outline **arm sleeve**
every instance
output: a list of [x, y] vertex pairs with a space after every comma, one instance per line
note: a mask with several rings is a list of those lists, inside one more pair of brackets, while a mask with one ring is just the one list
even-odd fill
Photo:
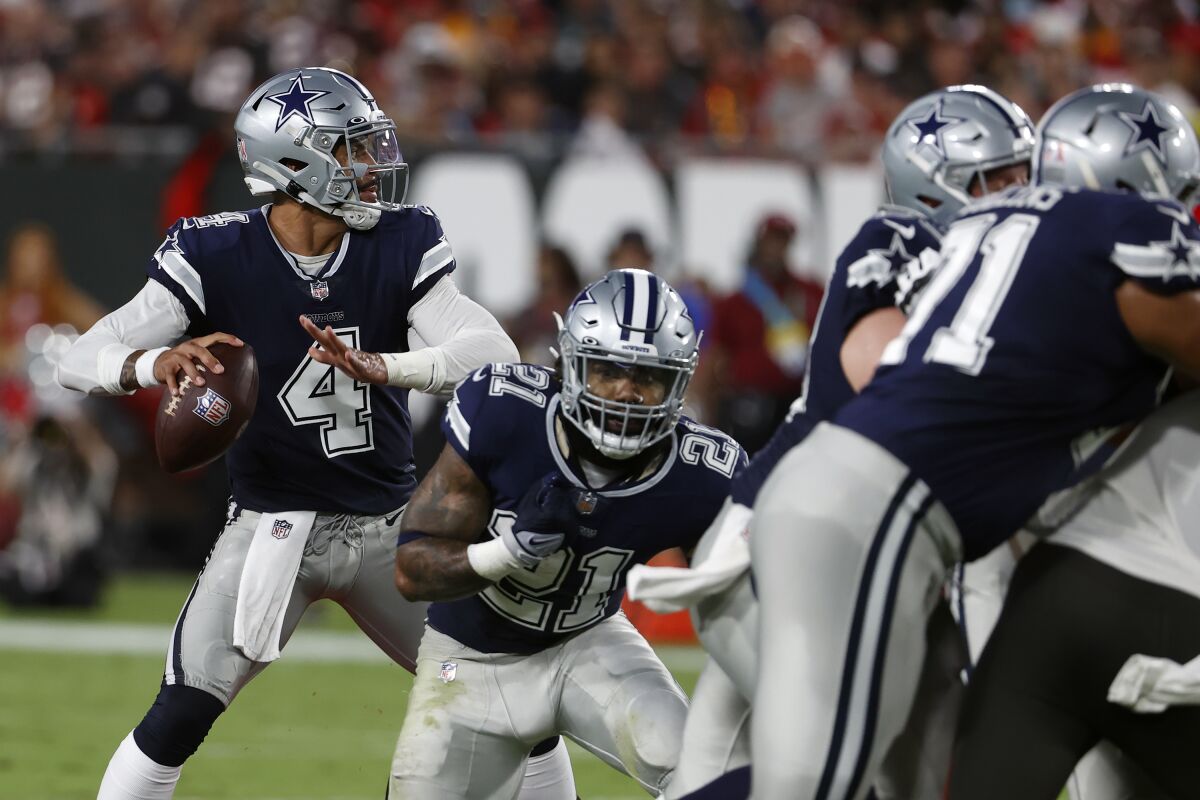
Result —
[[182, 303], [160, 282], [150, 279], [138, 294], [122, 307], [104, 317], [75, 341], [58, 365], [58, 380], [64, 387], [93, 394], [112, 395], [129, 393], [120, 388], [120, 375], [123, 364], [133, 351], [172, 344], [183, 337], [189, 325], [188, 315]]
[[457, 387], [443, 417], [442, 428], [447, 441], [486, 485], [492, 464], [503, 455], [512, 417], [504, 412], [501, 398], [491, 395], [492, 370], [490, 365], [481, 368], [472, 374]]
[[1200, 289], [1200, 227], [1182, 206], [1172, 201], [1145, 202], [1138, 198], [1133, 198], [1123, 208], [1114, 226], [1114, 244], [1109, 258], [1125, 278], [1135, 280], [1146, 289], [1160, 295], [1170, 295]]
[[474, 371], [486, 364], [500, 362], [515, 362], [520, 360], [516, 346], [489, 312], [460, 292], [450, 276], [440, 279], [410, 310], [408, 320], [411, 329], [410, 344], [426, 345], [402, 356], [429, 377], [426, 384], [421, 390], [433, 393], [447, 392]]
[[437, 216], [432, 210], [425, 206], [414, 206], [412, 210], [420, 221], [420, 232], [413, 240], [419, 243], [416, 250], [409, 252], [407, 272], [411, 277], [409, 287], [409, 298], [410, 308], [418, 304], [442, 278], [456, 269], [455, 257]]
[[197, 323], [204, 317], [206, 307], [203, 282], [199, 271], [193, 263], [200, 255], [201, 241], [195, 228], [186, 228], [185, 219], [180, 219], [168, 229], [166, 238], [155, 252], [147, 265], [147, 276], [162, 285], [180, 302], [192, 323]]

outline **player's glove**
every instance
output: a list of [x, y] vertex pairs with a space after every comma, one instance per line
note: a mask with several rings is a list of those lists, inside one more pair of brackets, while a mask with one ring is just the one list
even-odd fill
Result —
[[510, 553], [526, 568], [534, 568], [542, 560], [567, 545], [574, 539], [583, 523], [583, 514], [593, 514], [600, 499], [596, 496], [573, 486], [558, 471], [548, 475], [528, 490], [518, 505], [516, 518], [511, 529], [504, 532], [502, 538]]

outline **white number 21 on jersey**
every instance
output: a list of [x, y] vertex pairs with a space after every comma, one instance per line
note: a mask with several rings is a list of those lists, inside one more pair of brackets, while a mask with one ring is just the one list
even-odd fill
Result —
[[[372, 450], [374, 446], [369, 385], [356, 381], [332, 366], [319, 363], [306, 355], [293, 374], [278, 394], [278, 399], [292, 425], [319, 425], [323, 449], [329, 458], [345, 454]], [[359, 327], [337, 328], [335, 332], [348, 347], [357, 348], [359, 340]]]

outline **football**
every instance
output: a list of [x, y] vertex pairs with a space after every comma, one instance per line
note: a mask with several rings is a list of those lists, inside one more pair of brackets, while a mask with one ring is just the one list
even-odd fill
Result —
[[186, 377], [179, 383], [180, 393], [175, 396], [164, 390], [157, 414], [155, 432], [155, 444], [159, 463], [166, 472], [173, 473], [194, 469], [214, 461], [229, 448], [245, 428], [254, 413], [258, 392], [259, 374], [253, 348], [247, 344], [237, 347], [223, 343], [210, 345], [209, 350], [225, 369], [220, 375], [204, 371], [205, 383], [199, 387]]

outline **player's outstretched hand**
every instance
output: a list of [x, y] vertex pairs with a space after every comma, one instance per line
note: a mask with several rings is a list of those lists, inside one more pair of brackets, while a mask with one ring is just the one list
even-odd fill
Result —
[[223, 342], [240, 348], [244, 343], [239, 338], [230, 334], [218, 332], [186, 341], [162, 353], [154, 362], [154, 377], [161, 383], [165, 383], [173, 396], [179, 394], [180, 372], [195, 385], [202, 385], [206, 382], [201, 372], [208, 370], [218, 374], [223, 372], [224, 368], [208, 349], [213, 344]]
[[347, 346], [328, 325], [323, 329], [319, 328], [305, 316], [301, 315], [299, 319], [302, 327], [317, 343], [309, 349], [308, 353], [316, 362], [337, 367], [342, 372], [360, 382], [376, 384], [386, 384], [388, 378], [386, 366], [379, 353], [368, 352]]

